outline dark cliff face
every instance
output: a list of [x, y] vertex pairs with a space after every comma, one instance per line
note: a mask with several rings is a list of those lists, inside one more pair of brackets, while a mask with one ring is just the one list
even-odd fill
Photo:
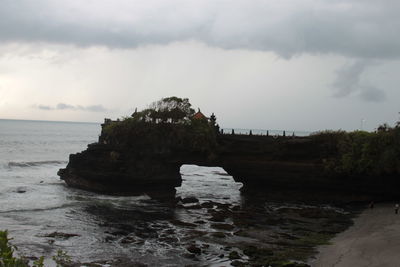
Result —
[[[298, 186], [300, 180], [304, 183], [305, 179], [313, 179], [324, 176], [324, 170], [320, 160], [320, 155], [318, 154], [317, 145], [307, 138], [286, 138], [282, 137], [277, 139], [265, 137], [239, 136], [223, 136], [220, 141], [224, 151], [220, 153], [221, 165], [227, 172], [233, 176], [236, 181], [244, 183], [244, 187], [252, 187], [274, 185]], [[292, 183], [286, 183], [289, 179]]]
[[278, 193], [288, 198], [309, 199], [334, 201], [338, 202], [345, 201], [367, 201], [373, 199], [378, 200], [395, 199], [399, 197], [400, 176], [394, 173], [377, 175], [369, 172], [346, 173], [340, 170], [332, 169], [330, 161], [339, 161], [341, 155], [338, 150], [339, 144], [337, 140], [327, 140], [319, 135], [306, 137], [280, 137], [276, 138], [264, 136], [222, 135], [218, 138], [219, 149], [218, 164], [234, 177], [235, 181], [243, 183], [242, 192], [252, 195], [262, 193], [270, 195]]
[[180, 166], [184, 164], [194, 164], [204, 166], [218, 166], [223, 168], [238, 182], [243, 182], [243, 192], [287, 190], [298, 193], [308, 194], [314, 192], [344, 193], [376, 198], [374, 199], [398, 197], [397, 189], [400, 184], [397, 175], [376, 176], [357, 173], [350, 175], [337, 172], [331, 169], [327, 161], [338, 158], [337, 141], [311, 137], [279, 137], [239, 135], [218, 135], [214, 127], [206, 121], [194, 121], [188, 124], [133, 122], [128, 120], [104, 125], [98, 143], [89, 145], [87, 150], [70, 156], [70, 160], [66, 168], [59, 171], [61, 178], [70, 186], [97, 192], [117, 194], [127, 194], [159, 192], [175, 193], [175, 188], [181, 184]]
[[176, 187], [181, 185], [180, 168], [182, 164], [213, 164], [213, 152], [216, 146], [215, 136], [207, 122], [190, 124], [184, 124], [136, 122], [131, 124], [124, 122], [116, 122], [103, 125], [102, 132], [98, 143], [90, 144], [86, 150], [80, 153], [70, 155], [69, 163], [65, 169], [61, 169], [58, 174], [69, 186], [97, 192], [117, 194], [131, 194], [154, 191], [174, 192]]
[[59, 171], [61, 178], [70, 186], [91, 191], [106, 193], [121, 194], [127, 194], [143, 192], [149, 190], [171, 190], [175, 187], [181, 185], [181, 177], [179, 171], [180, 165], [175, 163], [167, 162], [166, 158], [162, 157], [151, 157], [130, 152], [130, 151], [108, 145], [96, 144], [92, 144], [86, 150], [81, 153], [70, 155], [70, 161], [66, 168]]

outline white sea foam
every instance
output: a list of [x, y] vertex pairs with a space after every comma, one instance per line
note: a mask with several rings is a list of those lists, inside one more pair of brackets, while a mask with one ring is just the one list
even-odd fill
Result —
[[57, 160], [45, 160], [43, 161], [33, 161], [23, 162], [25, 161], [19, 162], [13, 162], [12, 160], [10, 163], [9, 161], [7, 166], [10, 167], [34, 167], [44, 165], [57, 165], [69, 163], [67, 161]]

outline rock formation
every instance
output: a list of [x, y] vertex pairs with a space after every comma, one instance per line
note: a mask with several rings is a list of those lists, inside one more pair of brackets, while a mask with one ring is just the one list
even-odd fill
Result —
[[80, 153], [70, 155], [69, 163], [65, 169], [61, 169], [58, 174], [69, 186], [97, 192], [115, 194], [132, 194], [139, 193], [157, 194], [161, 193], [174, 194], [175, 188], [181, 185], [180, 167], [184, 164], [194, 164], [202, 166], [220, 166], [238, 182], [243, 182], [243, 191], [274, 191], [283, 189], [304, 195], [313, 192], [345, 193], [359, 199], [361, 195], [367, 199], [393, 198], [399, 196], [398, 190], [400, 183], [397, 174], [366, 174], [361, 172], [349, 173], [340, 172], [337, 166], [341, 161], [338, 141], [320, 135], [305, 137], [281, 136], [277, 138], [269, 136], [220, 134], [214, 120], [210, 123], [206, 118], [200, 120], [162, 121], [155, 119], [146, 119], [143, 114], [135, 113], [136, 117], [114, 122], [107, 120], [102, 126], [102, 132], [98, 142], [88, 146], [87, 150]]

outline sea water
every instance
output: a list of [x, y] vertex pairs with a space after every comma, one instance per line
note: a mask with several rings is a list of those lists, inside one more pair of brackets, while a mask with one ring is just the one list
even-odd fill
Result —
[[[184, 266], [192, 261], [181, 256], [186, 252], [179, 242], [172, 244], [167, 239], [161, 240], [159, 236], [168, 236], [179, 240], [185, 236], [182, 229], [171, 224], [170, 220], [181, 220], [189, 223], [201, 219], [203, 215], [201, 210], [178, 210], [171, 206], [151, 199], [147, 195], [118, 197], [97, 194], [68, 187], [57, 177], [57, 171], [68, 163], [69, 154], [82, 151], [91, 143], [96, 142], [101, 129], [100, 124], [86, 123], [5, 120], [0, 120], [0, 230], [8, 230], [14, 244], [19, 248], [17, 253], [27, 256], [45, 256], [49, 258], [61, 248], [76, 260], [88, 262], [113, 258], [133, 258], [150, 266]], [[239, 189], [242, 185], [237, 183], [220, 168], [203, 168], [196, 166], [186, 165], [181, 168], [183, 183], [177, 190], [177, 197], [196, 196], [201, 202], [214, 201], [221, 203], [239, 204], [241, 200]], [[68, 238], [50, 236], [55, 232], [75, 235]], [[120, 242], [127, 236], [130, 236], [138, 242]], [[210, 258], [203, 261], [215, 263], [219, 260]]]

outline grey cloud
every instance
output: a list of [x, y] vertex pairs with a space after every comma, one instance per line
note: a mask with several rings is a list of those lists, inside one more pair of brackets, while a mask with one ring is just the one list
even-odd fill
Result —
[[84, 110], [95, 112], [103, 112], [107, 111], [107, 109], [101, 105], [94, 105], [90, 106], [84, 107]]
[[370, 86], [365, 86], [367, 87], [362, 87], [361, 90], [360, 95], [363, 100], [370, 102], [382, 102], [386, 99], [386, 95], [384, 91], [380, 89]]
[[398, 14], [400, 7], [400, 1], [396, 0], [340, 0], [334, 1], [328, 0], [268, 1], [255, 0], [221, 1], [182, 1], [178, 0], [137, 2], [125, 0], [117, 0], [110, 6], [108, 1], [103, 0], [93, 1], [80, 1], [76, 0], [62, 1], [39, 0], [35, 1], [23, 0], [4, 0], [0, 10], [0, 41], [17, 42], [49, 42], [85, 46], [100, 45], [126, 48], [149, 44], [163, 44], [176, 41], [195, 40], [211, 45], [229, 49], [238, 48], [273, 51], [284, 57], [289, 57], [302, 53], [332, 53], [361, 58], [400, 58], [400, 36], [398, 32], [400, 21]]
[[45, 110], [53, 110], [55, 109], [51, 107], [46, 105], [40, 105], [36, 106], [38, 109]]
[[386, 96], [384, 91], [368, 84], [366, 84], [361, 81], [361, 77], [367, 68], [373, 65], [377, 65], [377, 62], [370, 60], [357, 60], [353, 63], [345, 66], [337, 71], [336, 74], [337, 74], [336, 79], [333, 83], [332, 86], [334, 90], [334, 96], [340, 98], [348, 96], [354, 93], [358, 93], [359, 96], [364, 100], [370, 102], [381, 102], [385, 100]]
[[63, 103], [59, 103], [54, 107], [46, 105], [36, 105], [32, 107], [37, 108], [43, 110], [76, 110], [92, 112], [104, 112], [108, 111], [108, 109], [101, 105], [92, 105], [86, 106], [76, 105], [72, 105]]
[[57, 103], [56, 109], [58, 110], [62, 110], [69, 109], [73, 110], [78, 109], [75, 106], [63, 103], [59, 103], [58, 105]]
[[360, 77], [363, 72], [368, 65], [368, 61], [359, 60], [354, 63], [346, 66], [340, 69], [336, 72], [337, 76], [333, 84], [333, 87], [335, 90], [334, 96], [339, 97], [343, 97], [347, 96], [356, 91], [359, 90]]

